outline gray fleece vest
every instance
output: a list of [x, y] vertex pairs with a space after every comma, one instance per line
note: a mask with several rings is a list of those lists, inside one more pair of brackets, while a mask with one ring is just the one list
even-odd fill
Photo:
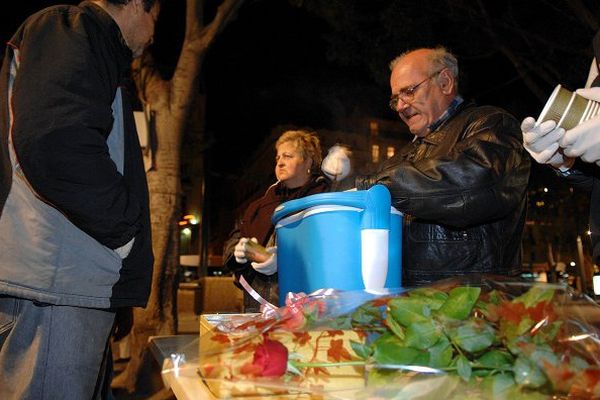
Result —
[[[116, 252], [100, 243], [77, 227], [61, 212], [40, 198], [24, 176], [15, 153], [12, 141], [12, 117], [11, 119], [11, 136], [9, 136], [9, 147], [12, 169], [12, 185], [3, 211], [0, 218], [0, 241], [4, 250], [0, 254], [0, 293], [51, 304], [98, 308], [106, 308], [110, 306], [110, 299], [113, 285], [118, 281], [122, 260]], [[107, 141], [111, 158], [115, 163], [119, 172], [123, 174], [124, 156], [124, 129], [121, 91], [118, 89], [112, 105], [114, 123]], [[12, 84], [19, 66], [13, 57], [9, 87], [9, 99], [12, 89]]]

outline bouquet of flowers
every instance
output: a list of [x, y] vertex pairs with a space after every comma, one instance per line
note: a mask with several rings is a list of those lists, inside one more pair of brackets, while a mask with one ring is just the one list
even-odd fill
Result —
[[380, 294], [323, 290], [307, 296], [297, 295], [288, 297], [286, 306], [251, 317], [218, 323], [200, 337], [199, 373], [216, 397], [234, 397], [238, 395], [278, 395], [307, 393], [329, 398], [415, 399], [419, 398], [476, 399], [600, 398], [600, 333], [591, 321], [600, 314], [600, 308], [592, 300], [561, 285], [513, 282], [494, 277], [478, 276], [443, 281], [427, 287], [408, 290], [387, 291]]

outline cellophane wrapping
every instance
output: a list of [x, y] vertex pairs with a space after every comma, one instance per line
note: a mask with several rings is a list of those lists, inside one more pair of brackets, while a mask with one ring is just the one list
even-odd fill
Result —
[[442, 281], [422, 288], [387, 290], [381, 292], [321, 290], [310, 295], [289, 294], [284, 307], [266, 310], [261, 314], [226, 317], [205, 325], [200, 334], [198, 360], [187, 360], [198, 364], [198, 376], [217, 399], [253, 396], [347, 399], [579, 399], [600, 398], [600, 307], [591, 299], [564, 285], [513, 281], [498, 277], [477, 275]]

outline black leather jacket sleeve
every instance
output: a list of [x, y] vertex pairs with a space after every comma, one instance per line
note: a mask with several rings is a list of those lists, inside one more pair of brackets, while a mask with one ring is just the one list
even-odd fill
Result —
[[411, 143], [400, 153], [383, 164], [379, 172], [372, 176], [356, 180], [357, 189], [365, 189], [379, 182], [387, 186], [392, 196], [392, 203], [397, 209], [414, 217], [456, 227], [465, 227], [500, 218], [515, 209], [522, 200], [529, 179], [529, 158], [521, 146], [519, 124], [513, 117], [501, 110], [493, 107], [471, 107], [459, 112], [440, 129], [418, 142]]

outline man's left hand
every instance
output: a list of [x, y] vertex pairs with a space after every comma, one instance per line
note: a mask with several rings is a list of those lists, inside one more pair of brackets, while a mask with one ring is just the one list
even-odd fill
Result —
[[[573, 158], [580, 157], [583, 161], [593, 163], [600, 164], [600, 115], [590, 119], [567, 131], [559, 141], [565, 155]], [[588, 99], [595, 101], [600, 102], [600, 88], [596, 87], [594, 88], [577, 90], [576, 93]]]

